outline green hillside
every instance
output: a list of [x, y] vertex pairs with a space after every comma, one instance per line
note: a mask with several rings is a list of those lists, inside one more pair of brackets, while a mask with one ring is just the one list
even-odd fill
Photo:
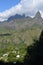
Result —
[[[27, 46], [32, 44], [34, 41], [34, 39], [38, 39], [40, 35], [41, 31], [41, 29], [37, 28], [33, 29], [35, 28], [31, 29], [27, 29], [17, 30], [12, 29], [8, 30], [3, 28], [0, 28], [0, 60], [7, 62], [8, 61], [13, 61], [14, 62], [18, 60], [18, 61], [23, 61], [23, 59], [26, 54], [26, 50]], [[10, 34], [10, 35], [9, 36], [9, 34]], [[11, 60], [11, 58], [12, 58], [12, 59]], [[19, 60], [19, 59], [20, 59], [21, 60]]]

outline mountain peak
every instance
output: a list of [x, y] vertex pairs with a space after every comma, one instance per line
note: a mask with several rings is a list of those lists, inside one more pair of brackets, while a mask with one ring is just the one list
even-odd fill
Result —
[[36, 18], [40, 19], [41, 18], [41, 14], [40, 11], [38, 11], [35, 16], [34, 18]]

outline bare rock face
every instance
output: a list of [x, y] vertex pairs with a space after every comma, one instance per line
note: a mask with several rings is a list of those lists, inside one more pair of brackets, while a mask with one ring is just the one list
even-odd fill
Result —
[[42, 18], [40, 12], [38, 11], [35, 16], [34, 18], [38, 18], [38, 19]]
[[43, 26], [43, 20], [41, 16], [41, 13], [38, 11], [33, 19], [33, 23], [34, 21], [37, 26], [38, 23], [39, 26]]

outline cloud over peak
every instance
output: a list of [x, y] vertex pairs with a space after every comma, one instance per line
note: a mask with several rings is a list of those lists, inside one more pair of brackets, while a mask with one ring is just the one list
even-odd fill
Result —
[[11, 8], [5, 11], [0, 13], [0, 21], [2, 21], [6, 20], [11, 16], [17, 14], [21, 9], [21, 5], [19, 4], [15, 6], [14, 6]]
[[37, 11], [39, 10], [41, 12], [42, 18], [43, 16], [43, 7], [42, 9], [43, 5], [43, 0], [22, 0], [18, 3], [20, 4], [18, 4], [15, 6], [14, 6], [7, 10], [3, 12], [0, 12], [0, 21], [2, 21], [6, 20], [11, 16], [17, 14], [23, 14], [31, 16], [34, 16]]

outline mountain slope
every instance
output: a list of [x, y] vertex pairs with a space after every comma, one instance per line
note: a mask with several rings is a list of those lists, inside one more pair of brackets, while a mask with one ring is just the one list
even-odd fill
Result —
[[28, 17], [30, 16], [26, 17], [24, 16], [26, 15], [20, 15], [16, 14], [15, 16], [10, 16], [12, 17], [8, 18], [7, 22], [4, 23], [3, 21], [3, 25], [0, 25], [5, 27], [3, 28], [12, 29], [19, 29], [19, 30], [28, 28], [37, 27], [43, 27], [43, 20], [39, 11], [38, 11], [34, 17], [35, 18]]

